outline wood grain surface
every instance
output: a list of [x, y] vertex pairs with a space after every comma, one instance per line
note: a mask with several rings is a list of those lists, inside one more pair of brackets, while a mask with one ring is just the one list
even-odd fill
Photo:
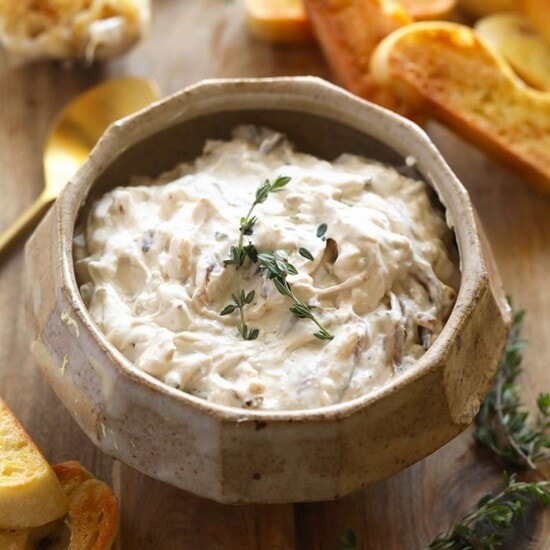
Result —
[[[0, 264], [0, 392], [52, 463], [75, 458], [114, 487], [122, 506], [121, 545], [123, 549], [305, 549], [338, 549], [340, 537], [350, 528], [356, 532], [361, 548], [409, 550], [424, 549], [434, 536], [475, 505], [484, 492], [500, 487], [502, 469], [487, 452], [475, 445], [469, 430], [424, 460], [388, 480], [337, 501], [295, 505], [225, 506], [206, 501], [151, 479], [103, 455], [89, 442], [46, 384], [31, 357], [24, 305], [23, 254], [21, 245]], [[57, 111], [80, 92], [106, 78], [124, 74], [145, 75], [156, 79], [164, 95], [203, 78], [314, 74], [330, 79], [331, 75], [316, 46], [274, 47], [252, 40], [247, 34], [240, 0], [153, 0], [153, 29], [145, 41], [124, 58], [88, 67], [67, 68], [53, 62], [14, 68], [0, 52], [0, 228], [4, 227], [38, 195], [42, 185], [41, 153], [46, 133]], [[516, 306], [527, 310], [523, 335], [528, 340], [522, 384], [526, 401], [532, 404], [539, 390], [550, 390], [549, 351], [550, 343], [550, 201], [524, 187], [521, 175], [513, 174], [441, 126], [430, 124], [428, 132], [469, 191], [487, 233], [507, 292]], [[550, 512], [545, 511], [528, 524], [521, 539], [512, 548], [550, 549]]]

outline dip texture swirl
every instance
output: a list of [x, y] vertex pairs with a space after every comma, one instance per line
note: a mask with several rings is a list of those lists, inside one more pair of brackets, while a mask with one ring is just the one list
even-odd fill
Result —
[[[74, 235], [75, 267], [83, 298], [96, 323], [110, 342], [140, 369], [181, 390], [219, 404], [263, 410], [309, 409], [340, 403], [374, 391], [416, 363], [439, 334], [453, 306], [460, 278], [453, 256], [453, 235], [440, 211], [434, 208], [425, 183], [399, 174], [393, 167], [347, 153], [330, 162], [297, 151], [282, 134], [263, 128], [239, 126], [230, 141], [207, 141], [202, 156], [155, 179], [135, 178], [129, 186], [118, 187], [96, 201]], [[254, 210], [258, 220], [250, 237], [258, 250], [284, 250], [299, 273], [287, 277], [295, 294], [306, 303], [334, 337], [330, 342], [315, 338], [312, 323], [289, 312], [289, 302], [250, 260], [239, 270], [223, 263], [239, 236], [239, 221], [251, 206], [258, 184], [281, 175], [292, 178], [289, 183]], [[255, 296], [245, 309], [246, 322], [260, 331], [256, 340], [243, 340], [236, 330], [238, 315], [219, 315], [238, 285]], [[297, 253], [302, 246], [311, 252], [313, 261]], [[326, 223], [326, 233], [319, 238], [317, 228]]]

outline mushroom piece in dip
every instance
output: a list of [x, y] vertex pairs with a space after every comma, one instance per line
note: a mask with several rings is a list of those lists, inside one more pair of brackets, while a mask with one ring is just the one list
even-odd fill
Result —
[[[109, 192], [92, 205], [88, 215], [75, 234], [75, 266], [83, 298], [97, 325], [115, 347], [139, 368], [174, 387], [214, 403], [263, 410], [310, 409], [340, 403], [374, 391], [415, 364], [439, 334], [453, 306], [461, 274], [451, 259], [455, 256], [453, 235], [424, 182], [401, 175], [394, 167], [347, 153], [331, 162], [296, 151], [284, 135], [264, 128], [239, 126], [229, 141], [208, 141], [200, 157], [152, 180], [141, 178]], [[285, 273], [279, 280], [257, 259], [268, 254]], [[258, 189], [283, 179], [285, 184], [258, 201]], [[232, 261], [240, 245], [245, 250], [241, 265]], [[295, 303], [301, 303], [311, 317], [296, 315]]]

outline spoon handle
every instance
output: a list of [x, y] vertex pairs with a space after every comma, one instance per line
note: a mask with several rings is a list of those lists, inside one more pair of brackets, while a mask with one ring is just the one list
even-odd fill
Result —
[[26, 233], [30, 228], [35, 226], [45, 213], [54, 200], [47, 194], [42, 192], [29, 207], [20, 214], [5, 230], [0, 233], [0, 259], [2, 259], [14, 243]]

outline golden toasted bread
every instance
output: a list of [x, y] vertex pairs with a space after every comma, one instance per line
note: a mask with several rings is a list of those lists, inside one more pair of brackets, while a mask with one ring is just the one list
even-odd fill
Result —
[[[527, 17], [519, 13], [501, 13], [485, 17], [477, 21], [474, 28], [481, 36], [496, 47], [520, 77], [536, 89], [550, 91], [550, 43], [547, 43], [533, 26]], [[547, 7], [550, 11], [550, 2]]]
[[429, 20], [438, 20], [448, 18], [453, 12], [457, 4], [457, 0], [399, 0], [407, 12], [413, 19], [418, 21]]
[[0, 398], [0, 529], [14, 530], [35, 527], [48, 523], [64, 515], [67, 510], [67, 498], [54, 472], [31, 438], [5, 403]]
[[410, 109], [390, 91], [380, 86], [372, 80], [368, 69], [371, 54], [382, 39], [393, 31], [411, 22], [411, 18], [400, 4], [391, 0], [303, 0], [313, 28], [315, 35], [336, 78], [341, 85], [359, 96], [409, 116], [414, 116]]
[[23, 62], [46, 57], [57, 58], [83, 58], [89, 61], [95, 58], [111, 57], [125, 52], [141, 38], [148, 26], [150, 15], [150, 0], [0, 0], [0, 41], [9, 52], [18, 60]]
[[518, 4], [518, 0], [458, 0], [458, 5], [463, 12], [474, 18], [480, 18], [495, 13], [514, 11], [518, 11], [519, 7]]
[[550, 193], [550, 94], [531, 89], [518, 78], [501, 56], [470, 27], [447, 22], [425, 22], [412, 24], [393, 33], [382, 42], [374, 53], [371, 62], [371, 71], [377, 81], [423, 109], [427, 114], [442, 121], [473, 142], [499, 157], [502, 161], [519, 170], [525, 181], [541, 192]]
[[119, 509], [117, 500], [111, 488], [103, 482], [96, 479], [78, 461], [69, 461], [53, 466], [55, 471], [69, 499], [69, 507], [66, 522], [70, 530], [69, 550], [102, 550], [111, 548], [117, 536], [119, 520]]
[[[309, 20], [304, 7], [303, 0], [244, 0], [246, 20], [249, 31], [255, 37], [268, 42], [286, 44], [309, 42], [313, 40], [313, 34]], [[429, 20], [444, 19], [450, 16], [456, 5], [457, 0], [399, 0], [405, 10], [413, 20]]]
[[70, 542], [70, 550], [103, 550], [111, 548], [115, 541], [118, 530], [119, 516], [119, 510], [117, 501], [111, 489], [104, 483], [96, 479], [89, 479], [76, 488], [71, 496], [67, 520], [71, 531]]
[[60, 482], [63, 489], [67, 496], [70, 497], [76, 488], [77, 488], [89, 479], [93, 479], [93, 476], [80, 462], [73, 460], [54, 465], [53, 469]]
[[527, 16], [531, 23], [539, 32], [550, 46], [550, 2], [547, 0], [517, 0], [522, 12]]
[[28, 548], [28, 544], [30, 533], [30, 529], [24, 530], [0, 530], [0, 549], [5, 550], [25, 550]]
[[78, 461], [68, 461], [54, 466], [53, 468], [68, 498], [69, 505], [67, 514], [59, 520], [37, 528], [20, 530], [0, 530], [0, 550], [32, 550], [45, 547], [49, 550], [109, 550], [113, 545], [117, 535], [119, 519], [119, 510], [117, 500], [109, 486], [95, 478]]
[[313, 41], [313, 36], [311, 28], [302, 0], [245, 0], [244, 4], [247, 24], [251, 34], [260, 39], [275, 43], [301, 43]]

